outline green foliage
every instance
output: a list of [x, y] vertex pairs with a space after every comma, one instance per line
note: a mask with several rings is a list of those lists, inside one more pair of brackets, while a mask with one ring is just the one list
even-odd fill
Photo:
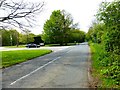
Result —
[[27, 42], [27, 36], [21, 33], [19, 35], [19, 43], [22, 44], [26, 44]]
[[34, 37], [36, 36], [32, 33], [23, 34], [18, 32], [19, 31], [13, 30], [0, 30], [0, 31], [2, 35], [1, 34], [2, 38], [2, 46], [14, 46], [20, 44], [24, 44], [34, 42]]
[[86, 39], [89, 40], [90, 40], [96, 43], [101, 43], [102, 41], [102, 36], [104, 33], [105, 29], [105, 25], [102, 23], [93, 23], [93, 24], [89, 29], [88, 33], [86, 35]]
[[103, 83], [97, 86], [104, 87], [113, 88], [120, 87], [120, 77], [119, 79], [120, 75], [120, 62], [119, 64], [120, 59], [120, 55], [115, 54], [107, 52], [106, 52], [102, 46], [103, 45], [97, 44], [95, 44], [91, 43], [90, 45], [92, 53], [93, 67], [96, 71], [97, 72], [93, 72], [98, 74], [101, 76], [99, 77], [98, 77], [102, 82]]
[[48, 19], [44, 25], [44, 31], [42, 36], [43, 40], [47, 43], [54, 43], [58, 44], [63, 45], [63, 43], [67, 44], [69, 42], [70, 34], [71, 36], [70, 30], [71, 32], [71, 26], [73, 22], [72, 18], [70, 14], [64, 11], [56, 10], [54, 11], [53, 11], [51, 15], [49, 21]]
[[108, 26], [112, 27], [110, 26], [118, 28], [120, 27], [119, 22], [120, 24], [120, 1], [118, 0], [113, 1], [115, 2], [104, 2], [102, 3], [98, 12], [97, 17], [100, 21], [103, 21], [106, 25], [106, 26], [110, 27]]
[[[102, 76], [101, 80], [104, 77], [102, 87], [120, 87], [120, 1], [118, 0], [116, 0], [112, 2], [103, 2], [100, 7], [98, 12], [97, 15], [96, 14], [99, 23], [95, 24], [92, 25], [92, 28], [90, 28], [88, 33], [87, 33], [86, 37], [93, 42], [100, 43], [100, 44], [91, 45], [91, 47], [95, 49], [96, 52], [93, 54], [92, 58], [94, 63], [93, 64], [94, 68], [99, 71], [98, 72], [97, 74], [101, 74]], [[101, 26], [102, 24], [102, 28]]]
[[19, 33], [15, 30], [9, 30], [10, 34], [11, 41], [11, 45], [13, 45], [13, 46], [18, 44], [19, 40], [18, 41], [19, 35]]
[[43, 38], [46, 43], [63, 43], [63, 27], [62, 29], [63, 22], [62, 21], [64, 18], [60, 10], [56, 10], [58, 11], [53, 11], [51, 17], [50, 15], [50, 19], [46, 21], [46, 23], [44, 25], [44, 29]]
[[40, 56], [47, 54], [51, 52], [51, 50], [17, 50], [19, 51], [16, 50], [14, 51], [2, 51], [2, 66], [3, 68], [6, 67], [16, 64], [29, 60], [34, 58]]
[[19, 45], [18, 47], [16, 46], [5, 46], [3, 47], [10, 48], [25, 48], [25, 45]]
[[18, 35], [19, 33], [15, 30], [1, 30], [2, 34], [2, 45], [5, 46], [12, 45], [16, 45], [18, 42]]
[[75, 41], [79, 43], [86, 41], [85, 40], [85, 32], [81, 31], [78, 29], [73, 29], [72, 31], [71, 29], [71, 34], [70, 41], [68, 42], [74, 43]]
[[63, 10], [64, 11], [56, 10], [54, 11], [53, 11], [51, 15], [49, 21], [48, 19], [44, 25], [44, 31], [42, 37], [42, 38], [45, 42], [46, 43], [50, 43], [63, 45], [63, 44], [67, 45], [68, 42], [72, 43], [76, 41], [77, 42], [83, 42], [85, 37], [85, 33], [75, 28], [77, 25], [78, 24], [74, 24], [73, 26], [73, 20], [70, 14]]
[[11, 45], [11, 41], [10, 43], [11, 39], [9, 31], [5, 30], [1, 30], [2, 34], [2, 45]]
[[120, 1], [118, 0], [115, 1], [110, 3], [106, 2], [102, 3], [99, 11], [97, 15], [98, 20], [104, 22], [104, 23], [106, 27], [106, 34], [107, 32], [106, 36], [107, 35], [103, 41], [104, 44], [107, 51], [117, 53], [115, 54], [120, 54]]
[[120, 31], [111, 30], [111, 32], [107, 32], [106, 30], [106, 32], [102, 38], [104, 47], [105, 47], [106, 51], [111, 52], [118, 54], [120, 54]]
[[19, 43], [21, 44], [25, 44], [33, 42], [32, 43], [34, 42], [34, 37], [36, 36], [32, 33], [29, 33], [25, 34], [27, 33], [21, 34], [23, 33], [19, 34]]

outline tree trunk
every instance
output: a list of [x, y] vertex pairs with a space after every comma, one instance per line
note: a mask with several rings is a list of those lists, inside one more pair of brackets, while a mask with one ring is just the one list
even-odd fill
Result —
[[17, 32], [17, 43], [16, 45], [18, 48], [19, 44], [19, 34]]

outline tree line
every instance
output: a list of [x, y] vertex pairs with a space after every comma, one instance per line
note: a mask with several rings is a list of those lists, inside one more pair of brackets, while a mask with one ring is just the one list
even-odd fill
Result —
[[[15, 46], [24, 45], [30, 43], [34, 43], [38, 44], [42, 43], [49, 44], [57, 44], [59, 43], [55, 42], [56, 40], [53, 42], [51, 42], [43, 41], [42, 37], [43, 39], [43, 34], [36, 35], [32, 33], [28, 32], [24, 33], [26, 32], [20, 33], [16, 30], [3, 30], [1, 29], [0, 31], [2, 35], [1, 34], [2, 42], [2, 46], [13, 46], [17, 45]], [[84, 41], [85, 37], [85, 33], [84, 32], [77, 29], [75, 30], [74, 30], [68, 33], [70, 33], [71, 34], [69, 38], [66, 40], [70, 41], [66, 43], [79, 43]]]
[[[43, 33], [40, 35], [39, 36], [42, 40], [41, 39], [40, 43], [43, 39], [44, 43], [49, 44], [54, 44], [67, 45], [67, 43], [80, 43], [85, 41], [85, 32], [80, 30], [77, 26], [79, 24], [73, 24], [73, 20], [71, 14], [70, 14], [64, 10], [60, 11], [61, 10], [56, 10], [54, 11], [53, 11], [50, 17], [50, 19], [45, 22], [44, 26], [43, 30], [44, 29]], [[36, 35], [35, 35], [28, 30], [24, 30], [24, 33], [19, 33], [15, 30], [1, 30], [2, 32], [2, 45], [4, 46], [8, 45], [6, 46], [12, 45], [10, 46], [14, 45], [25, 44], [29, 43], [34, 42], [34, 37], [36, 37]]]
[[[24, 31], [25, 28], [31, 27], [31, 28], [38, 24], [35, 22], [37, 21], [35, 17], [36, 17], [43, 11], [45, 3], [43, 2], [32, 3], [30, 2], [26, 2], [23, 0], [18, 1], [18, 2], [14, 0], [1, 0], [0, 3], [0, 8], [1, 12], [5, 12], [6, 14], [7, 15], [2, 15], [1, 13], [0, 20], [0, 27], [2, 34], [2, 45], [16, 45], [28, 43], [33, 41], [33, 38], [28, 38], [34, 36], [32, 33], [28, 35], [22, 34], [17, 34], [19, 33], [15, 30], [10, 30], [8, 29], [16, 27], [19, 28]], [[54, 10], [51, 15], [49, 20], [46, 21], [44, 25], [44, 30], [41, 36], [45, 43], [54, 43], [62, 45], [64, 44], [67, 45], [67, 43], [79, 42], [83, 42], [85, 38], [85, 32], [82, 31], [77, 28], [77, 23], [75, 24], [73, 24], [73, 19], [70, 13], [69, 13], [64, 10]], [[25, 32], [27, 33], [26, 30]], [[23, 37], [25, 38], [22, 38]]]
[[[18, 45], [16, 46], [21, 45], [22, 45], [30, 43], [34, 43], [35, 41], [34, 37], [35, 38], [36, 37], [40, 38], [39, 41], [40, 42], [42, 42], [41, 37], [40, 35], [36, 35], [32, 33], [29, 32], [25, 33], [26, 32], [20, 33], [16, 30], [0, 30], [2, 34], [2, 46], [13, 46]], [[28, 31], [27, 29], [26, 31]]]
[[120, 68], [120, 1], [118, 0], [116, 0], [112, 2], [102, 2], [99, 8], [99, 10], [97, 14], [96, 13], [97, 22], [94, 22], [90, 28], [89, 29], [88, 33], [86, 35], [86, 39], [89, 41], [100, 44], [104, 50], [105, 51], [100, 54], [100, 57], [98, 57], [98, 61], [99, 59], [100, 61], [99, 65], [103, 66], [104, 70], [104, 73], [102, 72], [103, 75], [106, 75], [106, 78], [114, 80], [114, 84], [119, 86], [120, 84], [120, 72], [119, 74]]

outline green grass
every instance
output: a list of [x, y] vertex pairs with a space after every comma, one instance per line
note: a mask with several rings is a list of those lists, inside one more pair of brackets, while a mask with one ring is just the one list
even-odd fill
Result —
[[19, 45], [18, 47], [16, 46], [4, 46], [2, 47], [11, 48], [25, 48], [25, 45]]
[[92, 43], [90, 45], [92, 56], [93, 63], [92, 64], [93, 67], [98, 69], [101, 68], [97, 66], [99, 66], [99, 62], [98, 64], [99, 61], [97, 60], [101, 52], [102, 54], [103, 50], [101, 46], [101, 45], [96, 44]]
[[[92, 73], [93, 77], [95, 78], [97, 77], [99, 81], [98, 80], [98, 85], [96, 86], [103, 88], [120, 88], [119, 84], [116, 84], [119, 82], [116, 80], [120, 78], [118, 77], [113, 78], [113, 76], [114, 75], [119, 75], [118, 72], [119, 72], [118, 69], [115, 69], [119, 67], [118, 66], [114, 66], [111, 62], [110, 64], [111, 59], [114, 60], [115, 58], [116, 57], [111, 57], [112, 54], [105, 51], [102, 45], [100, 44], [90, 43], [90, 46], [92, 55], [91, 60], [92, 58], [92, 70], [93, 68]], [[114, 74], [112, 75], [111, 74], [111, 73]], [[116, 74], [115, 71], [117, 72]], [[115, 70], [113, 70], [114, 68]]]
[[40, 56], [47, 54], [53, 51], [49, 50], [16, 50], [18, 51], [14, 50], [16, 51], [2, 51], [2, 68], [3, 68], [17, 64], [23, 62], [37, 57]]

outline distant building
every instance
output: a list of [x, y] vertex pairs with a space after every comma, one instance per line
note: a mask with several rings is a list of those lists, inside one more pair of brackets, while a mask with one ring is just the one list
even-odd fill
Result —
[[44, 45], [44, 41], [42, 40], [40, 36], [36, 36], [38, 37], [34, 37], [34, 43], [37, 44], [42, 45], [40, 46]]

